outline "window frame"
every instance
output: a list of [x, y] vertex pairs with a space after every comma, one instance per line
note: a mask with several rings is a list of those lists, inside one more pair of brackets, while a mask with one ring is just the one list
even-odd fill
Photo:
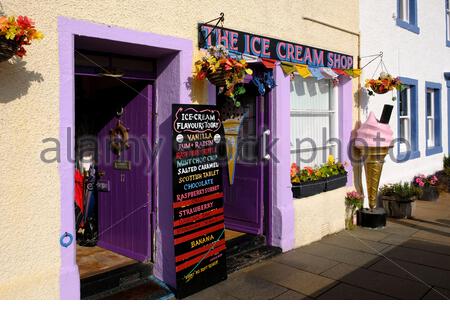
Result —
[[[425, 82], [425, 128], [426, 156], [437, 154], [443, 152], [442, 143], [442, 119], [441, 96], [442, 86], [440, 83], [430, 82]], [[428, 141], [428, 133], [429, 127], [428, 123], [427, 106], [427, 93], [431, 91], [432, 93], [432, 110], [434, 123], [433, 124], [434, 144], [431, 146], [429, 146]]]
[[450, 47], [450, 0], [445, 0], [444, 5], [444, 11], [446, 30], [445, 29], [446, 36], [446, 46], [449, 47]]
[[[410, 142], [411, 149], [405, 152], [401, 150], [401, 143], [397, 140], [397, 153], [396, 162], [403, 162], [415, 159], [420, 157], [419, 145], [418, 124], [418, 80], [405, 77], [400, 77], [402, 84], [407, 85], [409, 90], [410, 90], [408, 95], [409, 99], [408, 103], [409, 119], [409, 124]], [[401, 133], [400, 120], [401, 119], [400, 112], [400, 91], [398, 91], [397, 108], [397, 137], [400, 137]]]
[[[329, 81], [329, 101], [328, 110], [319, 110], [315, 111], [310, 109], [300, 110], [292, 110], [292, 105], [290, 101], [289, 107], [290, 121], [294, 117], [300, 117], [303, 115], [309, 116], [313, 114], [327, 114], [330, 120], [331, 125], [328, 129], [329, 135], [325, 145], [317, 144], [315, 148], [307, 148], [299, 150], [296, 145], [290, 147], [290, 155], [296, 155], [298, 152], [315, 150], [319, 152], [323, 150], [329, 150], [333, 151], [334, 156], [337, 161], [341, 158], [340, 149], [340, 144], [336, 142], [336, 139], [340, 139], [340, 129], [338, 100], [339, 94], [338, 87], [333, 85], [332, 81], [329, 79], [323, 79]], [[294, 72], [294, 76], [304, 80], [297, 72]], [[295, 161], [299, 166], [303, 165], [295, 160]]]
[[[420, 29], [418, 25], [418, 11], [417, 0], [397, 0], [397, 10], [396, 25], [407, 30], [412, 32], [416, 34], [420, 34]], [[408, 20], [400, 18], [400, 14], [402, 6], [401, 4], [407, 4]]]

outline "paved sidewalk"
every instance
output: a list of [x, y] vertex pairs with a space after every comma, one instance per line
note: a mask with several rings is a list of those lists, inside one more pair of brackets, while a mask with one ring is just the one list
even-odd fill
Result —
[[414, 219], [389, 220], [386, 227], [380, 230], [369, 230], [360, 228], [350, 231], [345, 231], [326, 237], [322, 240], [281, 255], [269, 260], [231, 274], [228, 280], [189, 297], [189, 299], [448, 299], [450, 295], [450, 194], [443, 193], [436, 203], [418, 201]]

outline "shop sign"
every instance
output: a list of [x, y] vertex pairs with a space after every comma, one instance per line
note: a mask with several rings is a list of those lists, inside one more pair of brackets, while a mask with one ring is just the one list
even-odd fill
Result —
[[227, 276], [225, 255], [223, 192], [222, 175], [222, 158], [226, 159], [223, 153], [225, 143], [224, 132], [219, 111], [213, 105], [194, 105], [174, 104], [172, 109], [173, 137], [173, 203], [174, 215], [173, 224], [176, 268], [177, 298], [182, 298], [224, 280]]
[[222, 44], [231, 52], [245, 55], [294, 63], [295, 64], [303, 64], [315, 67], [326, 67], [340, 69], [353, 69], [353, 56], [300, 44], [280, 40], [239, 31], [217, 27], [215, 30], [212, 25], [199, 24], [199, 48], [205, 48]]

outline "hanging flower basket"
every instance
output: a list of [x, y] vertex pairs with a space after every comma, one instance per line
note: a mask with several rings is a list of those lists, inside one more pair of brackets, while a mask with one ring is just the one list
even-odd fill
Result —
[[14, 56], [22, 57], [27, 54], [24, 46], [30, 45], [33, 40], [43, 38], [43, 34], [36, 29], [32, 20], [25, 16], [18, 16], [17, 19], [13, 16], [5, 17], [7, 16], [0, 16], [0, 62], [8, 60]]
[[201, 80], [208, 79], [211, 83], [220, 88], [224, 93], [224, 95], [230, 97], [234, 101], [237, 108], [240, 104], [236, 99], [237, 96], [244, 93], [245, 89], [241, 86], [239, 84], [243, 83], [246, 74], [253, 75], [253, 71], [249, 68], [245, 59], [238, 60], [230, 57], [229, 53], [224, 46], [220, 45], [218, 46], [213, 46], [208, 48], [206, 55], [199, 60], [195, 62], [195, 70], [194, 79]]
[[395, 89], [401, 89], [401, 82], [399, 78], [398, 77], [394, 78], [389, 74], [385, 72], [381, 72], [379, 78], [377, 79], [366, 79], [365, 87], [369, 89], [368, 91], [369, 95], [374, 95], [374, 93], [379, 94], [384, 94]]
[[215, 73], [210, 73], [207, 77], [208, 81], [212, 84], [218, 87], [225, 87], [226, 85], [226, 74], [225, 70], [222, 69], [224, 68], [218, 68]]
[[0, 38], [0, 62], [6, 61], [13, 57], [15, 55], [19, 48], [19, 44], [16, 42], [12, 40], [8, 40], [4, 38]]

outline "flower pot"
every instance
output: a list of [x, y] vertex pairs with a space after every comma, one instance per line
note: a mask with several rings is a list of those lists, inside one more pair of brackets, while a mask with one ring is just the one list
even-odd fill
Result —
[[422, 194], [419, 198], [419, 200], [428, 201], [436, 201], [439, 197], [439, 193], [438, 189], [434, 186], [427, 186], [423, 188], [422, 189]]
[[314, 181], [306, 182], [299, 184], [292, 185], [292, 190], [294, 199], [295, 198], [302, 198], [311, 196], [325, 191], [325, 187], [326, 181], [324, 180], [320, 180], [318, 181]]
[[415, 207], [415, 198], [403, 199], [399, 199], [395, 197], [384, 196], [382, 197], [383, 207], [385, 210], [389, 217], [396, 218], [411, 218], [413, 215]]
[[356, 225], [355, 220], [355, 214], [352, 210], [352, 209], [347, 207], [346, 209], [345, 222], [345, 228], [348, 230], [352, 230], [355, 226]]
[[221, 87], [225, 87], [226, 85], [226, 73], [222, 68], [218, 68], [214, 73], [208, 75], [207, 77], [210, 82], [211, 83], [216, 86]]
[[326, 179], [326, 191], [328, 191], [340, 188], [346, 186], [347, 182], [347, 175], [345, 174], [343, 175], [338, 175], [330, 177]]
[[371, 87], [372, 91], [378, 94], [384, 94], [388, 92], [389, 90], [390, 89], [383, 87], [381, 90], [381, 88], [374, 85], [371, 85]]
[[19, 47], [18, 43], [17, 42], [12, 40], [8, 40], [4, 38], [0, 38], [0, 62], [6, 61], [13, 57], [16, 53]]

